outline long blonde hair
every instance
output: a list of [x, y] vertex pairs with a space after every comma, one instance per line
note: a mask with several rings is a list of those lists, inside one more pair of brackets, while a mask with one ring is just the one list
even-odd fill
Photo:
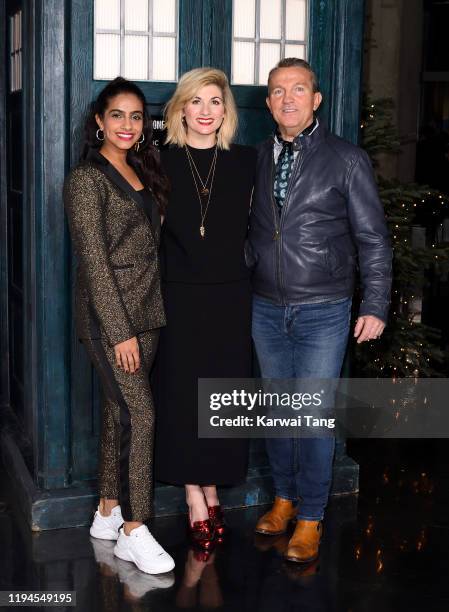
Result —
[[212, 85], [219, 87], [222, 93], [225, 112], [223, 121], [217, 135], [217, 147], [224, 149], [229, 149], [237, 128], [238, 120], [236, 105], [225, 73], [220, 70], [213, 68], [204, 67], [193, 69], [182, 76], [172, 97], [166, 105], [164, 110], [167, 133], [166, 143], [174, 144], [181, 147], [185, 145], [187, 140], [187, 132], [183, 122], [183, 110], [186, 103], [196, 96], [198, 91], [205, 86]]

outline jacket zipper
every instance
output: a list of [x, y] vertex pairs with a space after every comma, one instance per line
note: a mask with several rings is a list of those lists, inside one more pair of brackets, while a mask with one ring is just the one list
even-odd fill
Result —
[[280, 267], [280, 222], [277, 204], [274, 199], [273, 191], [274, 181], [274, 168], [275, 166], [273, 154], [272, 153], [271, 162], [271, 168], [270, 191], [273, 215], [275, 229], [273, 237], [273, 241], [277, 241], [276, 249], [278, 254], [275, 253], [275, 263], [276, 283], [281, 301], [282, 304], [284, 304], [283, 296], [281, 291], [280, 280], [280, 276], [281, 272]]
[[290, 195], [294, 181], [302, 166], [303, 158], [303, 147], [300, 142], [300, 149], [297, 157], [294, 163], [292, 173], [289, 182], [288, 189], [282, 209], [280, 217], [277, 209], [277, 205], [274, 200], [273, 191], [273, 180], [274, 158], [272, 158], [271, 181], [271, 197], [275, 221], [275, 233], [273, 239], [277, 241], [277, 279], [278, 291], [280, 295], [282, 304], [286, 304], [283, 288], [282, 279], [281, 261], [282, 239], [282, 235], [281, 231], [289, 200]]

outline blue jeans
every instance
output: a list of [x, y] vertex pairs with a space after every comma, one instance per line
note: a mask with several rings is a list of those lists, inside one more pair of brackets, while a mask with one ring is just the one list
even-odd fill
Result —
[[[252, 332], [261, 372], [263, 378], [339, 378], [348, 340], [352, 299], [346, 298], [332, 302], [282, 306], [276, 305], [258, 296], [253, 297], [253, 322]], [[322, 520], [327, 503], [332, 477], [332, 467], [335, 444], [335, 438], [303, 438], [290, 439], [265, 439], [270, 463], [276, 496], [296, 502], [299, 498], [298, 519]]]

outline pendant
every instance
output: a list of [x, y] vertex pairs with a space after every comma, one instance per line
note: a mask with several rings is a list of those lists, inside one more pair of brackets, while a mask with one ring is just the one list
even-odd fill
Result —
[[209, 189], [206, 187], [205, 187], [201, 189], [201, 195], [206, 196], [209, 194]]
[[204, 238], [205, 236], [205, 229], [204, 225], [201, 225], [200, 228], [200, 232], [201, 238]]

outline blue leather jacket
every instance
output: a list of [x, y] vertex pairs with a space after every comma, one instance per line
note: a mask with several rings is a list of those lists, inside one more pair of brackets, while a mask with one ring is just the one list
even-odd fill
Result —
[[374, 315], [386, 322], [389, 307], [392, 271], [392, 251], [383, 208], [379, 199], [373, 171], [368, 155], [362, 149], [331, 134], [320, 124], [312, 133], [299, 136], [294, 140], [294, 148], [299, 151], [294, 163], [285, 201], [280, 216], [273, 195], [274, 162], [273, 157], [273, 137], [260, 145], [247, 248], [247, 262], [253, 269], [253, 288], [255, 293], [279, 305], [324, 302], [352, 296], [357, 266], [360, 273], [362, 296], [359, 315]]

